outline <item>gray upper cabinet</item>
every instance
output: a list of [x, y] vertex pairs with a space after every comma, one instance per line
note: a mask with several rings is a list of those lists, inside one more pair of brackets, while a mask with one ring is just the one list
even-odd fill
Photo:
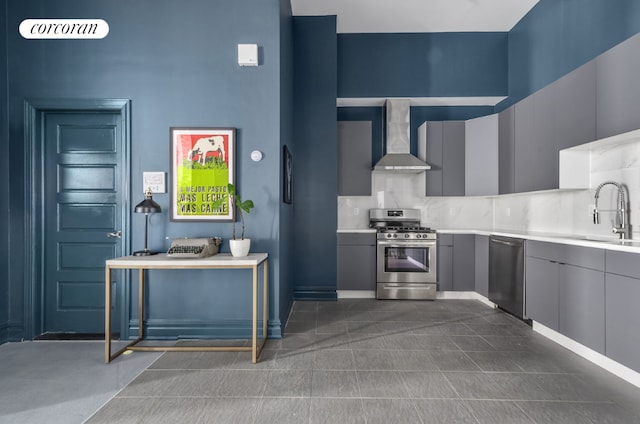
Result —
[[637, 80], [640, 73], [640, 35], [636, 35], [599, 56], [596, 60], [597, 74], [596, 94], [597, 98], [596, 125], [596, 131], [598, 139], [626, 132], [640, 128], [640, 85]]
[[535, 136], [534, 101], [534, 96], [530, 96], [515, 104], [515, 111], [514, 166], [514, 192], [523, 192], [537, 190], [536, 185], [535, 176], [538, 171], [538, 166], [540, 159], [542, 146], [537, 141]]
[[338, 121], [338, 195], [343, 196], [371, 196], [372, 147], [372, 123], [369, 121]]
[[499, 119], [497, 114], [468, 120], [465, 124], [465, 195], [470, 196], [493, 195], [498, 194], [499, 178], [499, 169], [498, 165], [499, 153], [499, 138], [498, 133]]
[[444, 135], [443, 130], [444, 126], [444, 122], [427, 122], [426, 141], [426, 161], [431, 165], [431, 169], [425, 172], [426, 184], [426, 196], [442, 196], [443, 184], [443, 139]]
[[541, 190], [555, 189], [559, 187], [559, 151], [564, 149], [596, 140], [596, 61], [593, 60], [500, 113], [499, 120], [499, 193], [526, 192]]
[[593, 60], [570, 73], [553, 84], [553, 89], [557, 91], [554, 116], [555, 137], [558, 150], [569, 148], [596, 140], [596, 61]]
[[465, 196], [465, 121], [443, 121], [441, 122], [427, 122], [425, 158], [432, 168], [425, 172], [427, 196]]
[[515, 171], [514, 167], [515, 155], [515, 106], [512, 106], [499, 113], [498, 141], [499, 145], [498, 159], [499, 181], [499, 194], [509, 194], [515, 191], [514, 183], [515, 179]]
[[443, 127], [443, 187], [442, 191], [444, 196], [465, 196], [465, 121], [445, 121]]
[[555, 95], [554, 91], [547, 87], [528, 97], [515, 105], [515, 192], [524, 192], [558, 188], [558, 153], [553, 133], [553, 122]]

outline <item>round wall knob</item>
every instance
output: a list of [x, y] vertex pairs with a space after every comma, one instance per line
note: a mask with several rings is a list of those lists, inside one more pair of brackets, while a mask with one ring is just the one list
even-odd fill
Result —
[[255, 150], [251, 152], [251, 159], [256, 162], [259, 162], [261, 159], [262, 161], [263, 156], [262, 152], [258, 150]]

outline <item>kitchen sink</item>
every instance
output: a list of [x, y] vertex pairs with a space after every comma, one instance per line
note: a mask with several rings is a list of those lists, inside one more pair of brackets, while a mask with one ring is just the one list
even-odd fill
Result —
[[636, 247], [640, 247], [640, 239], [620, 239], [611, 237], [603, 236], [581, 235], [572, 235], [570, 236], [565, 236], [564, 238], [582, 241], [589, 241], [608, 244], [617, 245], [629, 246]]
[[579, 235], [575, 236], [574, 235], [570, 236], [566, 236], [566, 238], [571, 239], [585, 241], [590, 241], [610, 243], [615, 243], [622, 240], [611, 237], [601, 236], [583, 235]]
[[611, 244], [616, 244], [629, 246], [640, 247], [640, 240], [622, 239], [618, 239], [618, 240], [607, 242]]

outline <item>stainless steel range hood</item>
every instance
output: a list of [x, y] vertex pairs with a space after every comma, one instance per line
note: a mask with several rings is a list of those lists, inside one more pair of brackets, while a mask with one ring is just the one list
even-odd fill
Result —
[[386, 154], [376, 164], [373, 169], [377, 171], [383, 171], [401, 173], [419, 173], [431, 169], [431, 166], [418, 158], [410, 154], [410, 103], [408, 99], [388, 99], [386, 102]]

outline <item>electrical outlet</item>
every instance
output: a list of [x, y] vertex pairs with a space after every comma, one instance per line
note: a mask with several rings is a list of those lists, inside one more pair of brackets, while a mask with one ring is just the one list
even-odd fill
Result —
[[450, 216], [455, 216], [456, 213], [455, 208], [451, 207], [449, 211]]
[[356, 207], [354, 208], [353, 209], [353, 214], [355, 215], [359, 215], [359, 209], [360, 208]]
[[505, 215], [508, 217], [512, 216], [511, 215], [511, 211], [510, 207], [507, 207], [505, 210]]

